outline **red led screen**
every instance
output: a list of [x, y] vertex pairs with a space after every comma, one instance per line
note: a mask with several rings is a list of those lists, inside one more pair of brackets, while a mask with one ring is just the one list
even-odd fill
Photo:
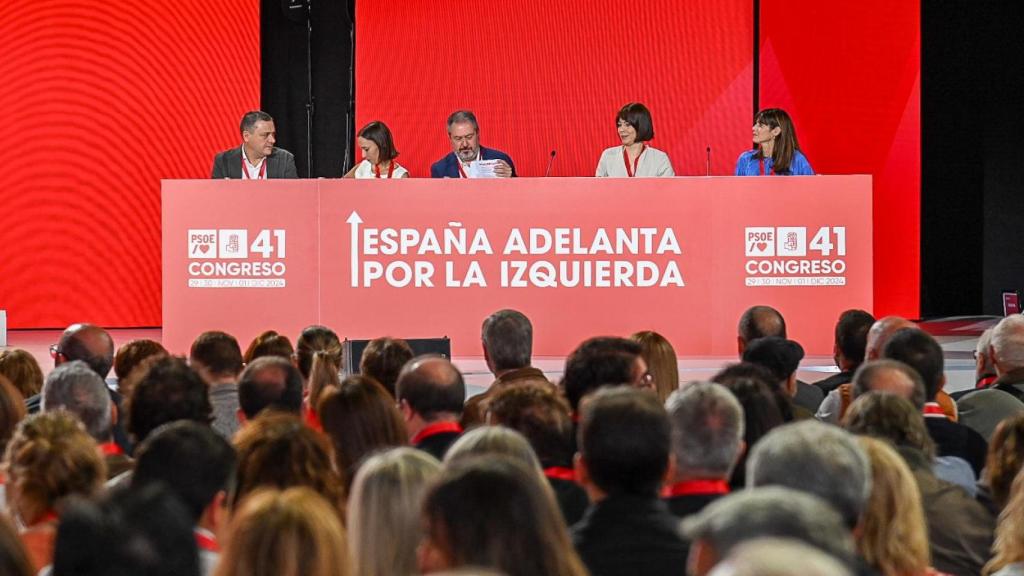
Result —
[[761, 107], [784, 107], [794, 119], [801, 146], [818, 173], [874, 175], [874, 224], [875, 314], [915, 317], [919, 314], [920, 240], [920, 1], [861, 0], [857, 2], [823, 2], [819, 0], [789, 0], [788, 2], [761, 2], [760, 101]]
[[35, 2], [0, 2], [0, 35], [5, 41], [5, 54], [0, 60], [0, 108], [3, 112], [8, 151], [0, 171], [0, 308], [7, 309], [10, 328], [61, 327], [78, 320], [111, 326], [155, 326], [160, 324], [160, 178], [208, 178], [214, 152], [238, 144], [237, 124], [242, 112], [259, 106], [259, 0], [175, 0], [171, 2], [104, 2], [92, 0], [43, 0]]
[[382, 120], [391, 127], [402, 162], [414, 176], [429, 176], [429, 165], [451, 151], [444, 127], [447, 116], [456, 109], [471, 108], [479, 119], [482, 145], [509, 152], [521, 176], [543, 176], [552, 150], [558, 150], [551, 176], [593, 176], [602, 150], [618, 143], [614, 117], [623, 103], [642, 101], [652, 112], [656, 137], [650, 144], [669, 153], [677, 175], [705, 175], [707, 146], [712, 146], [712, 174], [731, 174], [736, 157], [747, 144], [752, 111], [753, 9], [750, 0], [675, 0], [556, 2], [533, 0], [474, 2], [447, 0], [388, 2], [356, 0], [356, 129], [372, 120]]

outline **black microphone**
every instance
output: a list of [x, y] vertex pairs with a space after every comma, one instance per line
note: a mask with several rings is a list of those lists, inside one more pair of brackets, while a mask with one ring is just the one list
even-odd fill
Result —
[[706, 149], [706, 176], [710, 176], [711, 160], [711, 147], [709, 144]]
[[549, 176], [551, 171], [554, 160], [556, 156], [556, 151], [552, 150], [550, 154], [550, 157], [548, 165], [544, 176], [547, 177]]

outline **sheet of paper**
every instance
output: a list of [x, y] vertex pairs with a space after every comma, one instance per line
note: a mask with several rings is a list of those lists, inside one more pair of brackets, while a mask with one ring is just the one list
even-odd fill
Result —
[[498, 176], [495, 172], [495, 168], [500, 161], [498, 160], [479, 160], [471, 162], [470, 167], [469, 176], [472, 178], [497, 178]]

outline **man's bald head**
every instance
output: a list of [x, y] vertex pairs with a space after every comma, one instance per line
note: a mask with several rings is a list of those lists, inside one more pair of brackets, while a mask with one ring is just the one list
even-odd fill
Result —
[[897, 316], [887, 316], [876, 321], [871, 327], [868, 333], [865, 356], [866, 361], [876, 360], [882, 357], [882, 352], [888, 342], [897, 331], [908, 328], [915, 329], [919, 328], [916, 324], [904, 318]]
[[782, 314], [770, 306], [758, 305], [747, 309], [740, 318], [738, 326], [738, 347], [741, 355], [749, 342], [759, 338], [774, 336], [775, 337], [786, 338], [786, 325]]
[[405, 403], [424, 420], [428, 422], [444, 418], [457, 417], [461, 414], [466, 394], [462, 373], [448, 360], [439, 356], [421, 356], [410, 361], [402, 370], [396, 383], [396, 396], [399, 401]]
[[63, 333], [57, 345], [55, 361], [55, 367], [67, 362], [78, 360], [85, 362], [88, 366], [102, 378], [106, 378], [113, 364], [115, 347], [112, 339], [107, 331], [100, 327], [85, 323], [70, 325]]
[[855, 398], [872, 391], [890, 393], [899, 396], [908, 400], [919, 410], [923, 408], [925, 402], [926, 390], [923, 379], [918, 372], [905, 363], [888, 359], [866, 362], [855, 373], [853, 379], [853, 397]]

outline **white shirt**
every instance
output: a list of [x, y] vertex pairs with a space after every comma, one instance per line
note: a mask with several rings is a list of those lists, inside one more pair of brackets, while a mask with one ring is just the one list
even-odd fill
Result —
[[[260, 169], [266, 160], [266, 157], [261, 158], [261, 160], [255, 164], [250, 163], [245, 153], [244, 146], [242, 148], [243, 172], [242, 179], [259, 179]], [[267, 174], [263, 173], [263, 179], [267, 179]]]
[[[639, 157], [634, 174], [637, 177], [671, 177], [675, 175], [671, 162], [666, 153], [647, 145]], [[614, 146], [603, 151], [596, 170], [596, 177], [619, 177], [624, 178], [629, 176], [623, 158], [623, 146]]]
[[[376, 178], [376, 174], [373, 166], [368, 160], [364, 159], [358, 164], [354, 173], [354, 178], [365, 179], [369, 179]], [[393, 159], [392, 162], [396, 164], [391, 178], [402, 178], [408, 176], [408, 171], [403, 167], [399, 165]], [[387, 170], [381, 170], [381, 178], [384, 179], [388, 178], [388, 174]]]

